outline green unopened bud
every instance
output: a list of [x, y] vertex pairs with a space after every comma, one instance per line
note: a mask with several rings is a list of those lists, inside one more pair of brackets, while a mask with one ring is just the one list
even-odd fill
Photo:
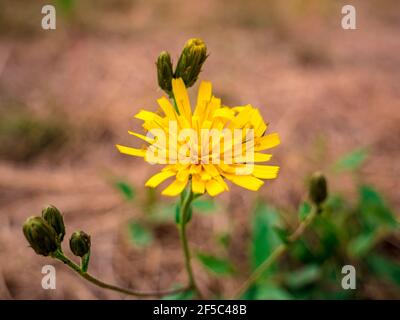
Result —
[[187, 41], [184, 47], [180, 57], [176, 68], [174, 78], [182, 78], [186, 86], [187, 87], [191, 87], [196, 81], [201, 71], [202, 66], [205, 61], [207, 57], [207, 49], [206, 45], [203, 40], [194, 38]]
[[172, 90], [172, 89], [173, 67], [171, 58], [168, 52], [164, 51], [162, 51], [159, 56], [156, 63], [157, 69], [158, 83], [161, 89], [165, 91], [169, 96]]
[[77, 256], [82, 257], [88, 253], [89, 253], [91, 244], [90, 237], [89, 235], [82, 231], [76, 231], [71, 235], [70, 242], [70, 248], [73, 254]]
[[327, 187], [327, 183], [326, 179], [322, 173], [320, 172], [315, 172], [312, 176], [310, 182], [309, 192], [309, 196], [313, 203], [317, 205], [317, 206], [321, 204], [326, 200], [328, 192]]
[[36, 253], [42, 255], [47, 256], [56, 251], [58, 247], [57, 236], [54, 230], [43, 218], [39, 217], [29, 217], [23, 225], [23, 232], [27, 240]]
[[60, 212], [57, 208], [51, 205], [46, 206], [42, 211], [42, 217], [55, 231], [57, 235], [60, 242], [62, 242], [65, 234], [65, 227], [62, 214]]

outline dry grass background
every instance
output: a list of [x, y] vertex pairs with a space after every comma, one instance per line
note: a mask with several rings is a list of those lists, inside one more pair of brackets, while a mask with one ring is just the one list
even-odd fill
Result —
[[[54, 132], [55, 138], [68, 134], [61, 144], [48, 151], [26, 152], [35, 146], [31, 141], [5, 140], [0, 148], [0, 299], [75, 299], [126, 298], [118, 294], [97, 289], [57, 263], [57, 290], [42, 290], [40, 269], [50, 260], [34, 255], [22, 235], [21, 225], [27, 216], [39, 213], [43, 205], [51, 203], [63, 210], [69, 234], [76, 229], [83, 229], [92, 235], [93, 250], [90, 270], [93, 274], [112, 282], [142, 289], [164, 288], [186, 280], [175, 226], [159, 226], [156, 231], [156, 241], [150, 248], [138, 249], [129, 244], [125, 222], [144, 213], [124, 203], [106, 179], [110, 174], [127, 179], [137, 187], [139, 199], [145, 195], [143, 182], [156, 168], [143, 164], [141, 160], [120, 155], [114, 147], [115, 143], [131, 145], [139, 143], [127, 135], [127, 130], [140, 125], [131, 117], [141, 108], [156, 108], [156, 100], [162, 93], [156, 86], [155, 59], [160, 51], [168, 49], [175, 58], [189, 37], [202, 37], [211, 51], [200, 79], [212, 80], [215, 92], [228, 106], [250, 103], [260, 108], [263, 115], [270, 123], [270, 130], [280, 132], [282, 143], [274, 152], [273, 162], [282, 166], [279, 180], [268, 183], [258, 195], [234, 187], [232, 192], [221, 196], [221, 213], [210, 216], [196, 216], [189, 228], [191, 245], [196, 248], [213, 248], [214, 231], [232, 228], [234, 233], [231, 256], [240, 270], [238, 278], [217, 280], [208, 276], [199, 266], [195, 265], [202, 289], [230, 293], [245, 276], [248, 269], [245, 260], [248, 237], [247, 225], [252, 201], [259, 196], [284, 208], [293, 208], [304, 196], [304, 178], [315, 169], [327, 169], [340, 155], [362, 145], [371, 149], [371, 159], [361, 172], [365, 180], [374, 184], [384, 193], [395, 210], [400, 208], [398, 195], [400, 176], [399, 158], [400, 152], [400, 10], [398, 1], [352, 1], [357, 9], [357, 31], [346, 31], [341, 28], [341, 1], [234, 1], [103, 1], [77, 1], [74, 9], [58, 10], [57, 31], [42, 31], [40, 27], [42, 1], [2, 1], [0, 9], [0, 115], [5, 120], [11, 114], [25, 113], [43, 123], [56, 123], [62, 130]], [[330, 176], [332, 187], [353, 194], [348, 177]], [[289, 222], [295, 224], [296, 217], [288, 217]], [[370, 297], [379, 297], [379, 291]]]

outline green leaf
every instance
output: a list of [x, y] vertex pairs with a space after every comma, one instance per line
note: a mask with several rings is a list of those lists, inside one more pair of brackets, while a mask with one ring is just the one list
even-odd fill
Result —
[[300, 206], [298, 212], [299, 217], [300, 221], [304, 221], [308, 215], [311, 211], [312, 207], [308, 202], [303, 202]]
[[225, 275], [229, 275], [233, 273], [234, 269], [231, 263], [226, 259], [217, 257], [213, 255], [205, 253], [197, 253], [197, 258], [202, 264], [206, 269], [215, 274], [220, 276]]
[[399, 225], [390, 209], [388, 208], [380, 194], [370, 186], [362, 185], [359, 189], [359, 207], [364, 223], [371, 229], [373, 229], [380, 225], [384, 225], [388, 226], [392, 228], [397, 228]]
[[[272, 252], [278, 245], [282, 242], [273, 227], [279, 227], [280, 223], [280, 216], [276, 209], [260, 201], [257, 205], [252, 218], [252, 223], [251, 256], [253, 269], [257, 268]], [[266, 273], [270, 272], [276, 268], [272, 267]]]
[[189, 300], [193, 299], [194, 295], [194, 293], [192, 290], [189, 290], [185, 291], [173, 294], [167, 295], [163, 297], [162, 296], [162, 300]]
[[138, 246], [139, 247], [144, 247], [150, 245], [152, 241], [152, 234], [149, 230], [139, 223], [137, 222], [131, 222], [129, 225], [129, 231], [131, 239], [134, 245]]
[[[180, 222], [180, 213], [181, 215], [180, 208], [180, 204], [176, 204], [175, 209], [175, 220], [176, 224], [179, 224]], [[190, 222], [191, 218], [192, 218], [193, 212], [192, 208], [189, 208], [186, 218], [185, 224], [186, 223]]]
[[392, 261], [384, 257], [379, 255], [373, 254], [366, 257], [367, 263], [373, 273], [374, 273], [379, 277], [385, 278], [393, 283], [398, 286], [400, 286], [400, 269], [399, 264]]
[[120, 180], [120, 181], [115, 182], [115, 186], [117, 190], [119, 190], [121, 194], [125, 200], [129, 201], [133, 200], [135, 195], [135, 191], [133, 187], [128, 183], [124, 181]]
[[177, 203], [175, 207], [175, 220], [176, 224], [179, 224], [180, 222], [180, 205]]
[[191, 222], [189, 221], [192, 219], [193, 211], [191, 207], [188, 209], [188, 213], [187, 214], [185, 223]]
[[361, 257], [368, 253], [373, 247], [375, 243], [377, 235], [377, 233], [372, 231], [365, 231], [356, 237], [352, 239], [348, 245], [348, 250], [350, 255], [354, 257]]
[[347, 154], [346, 154], [337, 161], [334, 166], [335, 171], [339, 172], [348, 171], [354, 171], [359, 169], [364, 163], [367, 159], [369, 154], [367, 149], [365, 148], [359, 148]]
[[258, 287], [255, 295], [255, 299], [262, 300], [289, 300], [293, 299], [293, 296], [283, 288], [278, 286], [279, 285], [271, 284], [266, 284]]
[[216, 210], [217, 208], [217, 206], [214, 200], [212, 199], [197, 199], [192, 202], [192, 206], [193, 208], [201, 213], [209, 213]]
[[285, 279], [285, 283], [290, 287], [294, 289], [297, 289], [303, 287], [316, 281], [321, 277], [321, 270], [319, 266], [317, 265], [308, 265], [296, 271], [294, 271], [286, 275]]

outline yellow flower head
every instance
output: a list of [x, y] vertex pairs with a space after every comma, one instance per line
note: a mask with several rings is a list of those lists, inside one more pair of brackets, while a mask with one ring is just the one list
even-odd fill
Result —
[[264, 183], [263, 179], [276, 179], [279, 170], [279, 166], [262, 165], [256, 163], [269, 161], [272, 155], [259, 152], [274, 147], [280, 143], [278, 133], [265, 134], [267, 126], [258, 110], [249, 105], [230, 108], [221, 104], [221, 100], [212, 95], [212, 86], [210, 82], [202, 81], [199, 89], [196, 108], [192, 111], [187, 91], [183, 79], [172, 79], [172, 89], [175, 100], [173, 105], [165, 96], [157, 100], [163, 114], [141, 110], [135, 117], [144, 121], [143, 125], [146, 135], [130, 132], [129, 133], [145, 141], [148, 145], [140, 149], [116, 145], [120, 152], [129, 155], [142, 157], [151, 164], [162, 164], [166, 166], [146, 182], [146, 186], [155, 187], [167, 179], [174, 176], [174, 181], [161, 194], [175, 197], [182, 192], [191, 179], [192, 192], [199, 194], [207, 193], [213, 196], [230, 189], [224, 180], [229, 180], [233, 183], [250, 190], [257, 191]]

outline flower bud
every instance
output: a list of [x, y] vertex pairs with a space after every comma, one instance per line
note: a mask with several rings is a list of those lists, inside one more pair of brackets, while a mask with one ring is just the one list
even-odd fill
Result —
[[159, 56], [156, 63], [157, 69], [158, 83], [160, 88], [170, 95], [172, 88], [173, 68], [171, 58], [168, 52], [164, 51], [162, 51]]
[[326, 179], [322, 173], [320, 172], [315, 172], [312, 176], [310, 181], [309, 192], [309, 196], [313, 203], [317, 205], [317, 206], [321, 204], [326, 200], [328, 192], [327, 189], [327, 183]]
[[196, 81], [201, 70], [202, 66], [205, 61], [207, 57], [207, 49], [206, 45], [203, 40], [195, 38], [188, 40], [185, 45], [182, 52], [177, 65], [174, 76], [176, 78], [182, 78], [186, 86], [187, 87], [191, 87]]
[[90, 250], [91, 243], [89, 235], [82, 231], [76, 231], [71, 235], [70, 242], [70, 248], [73, 254], [77, 256], [82, 257], [87, 254]]
[[42, 211], [42, 217], [55, 231], [57, 235], [60, 242], [62, 242], [65, 234], [65, 227], [62, 214], [60, 212], [57, 208], [51, 205], [46, 206]]
[[57, 240], [57, 236], [54, 230], [43, 218], [39, 217], [29, 217], [23, 225], [23, 232], [27, 240], [36, 253], [41, 255], [48, 256], [53, 252], [57, 250], [58, 246]]

